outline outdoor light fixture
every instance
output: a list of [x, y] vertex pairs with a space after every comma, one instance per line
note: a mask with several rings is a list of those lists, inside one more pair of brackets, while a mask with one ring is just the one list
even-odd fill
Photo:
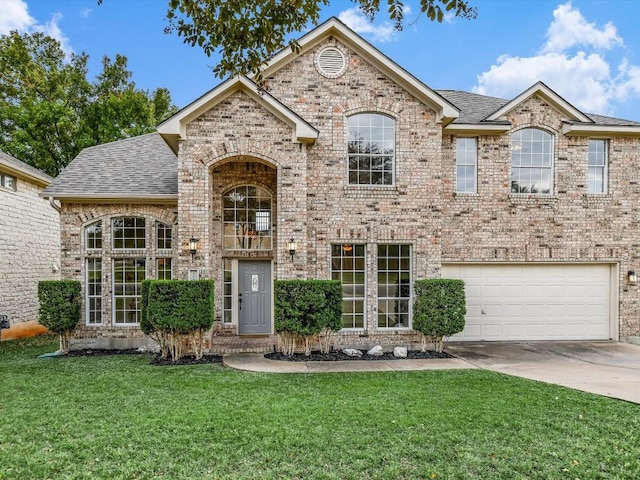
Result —
[[199, 240], [196, 238], [192, 237], [189, 241], [189, 249], [191, 254], [192, 260], [194, 256], [198, 249]]
[[291, 256], [291, 260], [293, 261], [293, 258], [296, 252], [297, 246], [297, 245], [296, 241], [292, 238], [286, 243], [286, 248]]
[[638, 277], [635, 271], [631, 270], [629, 270], [627, 276], [627, 278], [628, 282], [634, 284], [638, 282]]

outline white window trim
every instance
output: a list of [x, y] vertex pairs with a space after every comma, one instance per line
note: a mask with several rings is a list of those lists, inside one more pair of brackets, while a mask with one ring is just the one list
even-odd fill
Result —
[[[463, 195], [470, 195], [477, 194], [478, 190], [478, 137], [456, 137], [456, 156], [455, 160], [456, 174], [456, 193]], [[457, 154], [458, 156], [458, 140], [474, 140], [475, 146], [475, 164], [465, 163], [459, 164]], [[458, 190], [458, 167], [461, 166], [467, 167], [474, 166], [474, 182], [473, 191], [464, 191]]]
[[377, 247], [380, 245], [396, 245], [400, 246], [407, 245], [409, 246], [409, 286], [408, 309], [408, 327], [380, 327], [378, 324], [378, 314], [377, 307], [379, 298], [390, 298], [388, 297], [378, 297], [378, 288], [379, 286], [376, 279], [375, 292], [375, 305], [376, 309], [375, 316], [375, 330], [380, 331], [405, 331], [412, 330], [412, 311], [414, 298], [413, 289], [414, 268], [413, 255], [413, 245], [409, 243], [400, 243], [378, 242], [374, 244], [376, 249], [375, 266], [375, 275], [377, 280], [379, 271], [377, 266], [378, 262]]
[[[609, 162], [609, 140], [601, 138], [589, 138], [588, 142], [587, 153], [587, 193], [590, 195], [607, 195], [609, 192], [608, 178]], [[600, 141], [604, 143], [604, 165], [600, 166], [596, 165], [589, 165], [589, 145], [591, 141]], [[589, 190], [589, 169], [592, 167], [597, 167], [602, 169], [603, 173], [603, 192], [593, 192]]]
[[[556, 154], [555, 150], [556, 142], [556, 137], [554, 133], [542, 128], [532, 126], [528, 127], [522, 128], [511, 133], [510, 144], [510, 154], [509, 163], [510, 167], [509, 178], [509, 190], [511, 195], [522, 197], [538, 197], [547, 198], [555, 194], [555, 158]], [[538, 130], [545, 133], [551, 137], [551, 146], [550, 150], [551, 160], [549, 167], [533, 167], [531, 168], [550, 169], [550, 187], [548, 193], [515, 192], [511, 191], [511, 184], [513, 180], [513, 168], [514, 170], [512, 148], [513, 150], [513, 135], [516, 133], [525, 130]], [[515, 167], [518, 168], [528, 168], [526, 167]]]
[[[102, 282], [102, 277], [104, 273], [104, 262], [102, 256], [97, 257], [85, 257], [85, 281], [84, 285], [85, 289], [85, 325], [88, 327], [99, 327], [104, 325], [103, 311], [104, 303], [104, 290]], [[101, 288], [101, 292], [100, 296], [90, 296], [88, 288], [89, 284], [89, 270], [88, 266], [90, 260], [94, 260], [99, 259], [101, 263], [100, 278]], [[100, 322], [90, 323], [90, 298], [101, 298]]]
[[[329, 270], [330, 278], [333, 279], [333, 272], [332, 263], [333, 257], [332, 252], [332, 248], [335, 244], [341, 246], [346, 244], [350, 244], [354, 246], [359, 245], [364, 245], [364, 262], [365, 266], [364, 271], [364, 296], [362, 297], [363, 303], [363, 327], [344, 327], [339, 330], [341, 332], [366, 332], [368, 327], [368, 291], [368, 264], [367, 260], [368, 256], [368, 244], [364, 243], [352, 243], [342, 240], [337, 240], [329, 243]], [[359, 299], [356, 297], [349, 297], [353, 299]], [[343, 303], [345, 298], [343, 293]]]
[[[377, 189], [384, 189], [395, 188], [396, 184], [397, 156], [397, 119], [393, 116], [386, 113], [375, 111], [363, 111], [346, 116], [346, 141], [347, 145], [346, 168], [346, 186], [348, 187], [368, 189], [372, 188]], [[349, 119], [361, 115], [377, 115], [391, 119], [393, 122], [393, 134], [394, 148], [392, 157], [391, 184], [356, 183], [351, 183], [349, 177], [351, 171], [349, 165], [350, 158], [349, 147], [349, 131], [348, 129]], [[356, 156], [361, 154], [352, 154]]]
[[[115, 256], [111, 258], [111, 273], [112, 277], [111, 286], [111, 295], [112, 307], [111, 326], [114, 328], [124, 327], [139, 326], [141, 322], [133, 323], [128, 322], [126, 323], [120, 323], [116, 322], [116, 310], [115, 277], [115, 260], [123, 260], [134, 259], [132, 260], [145, 259], [145, 279], [149, 278], [147, 275], [148, 263], [146, 257], [130, 256], [123, 257]], [[133, 296], [120, 296], [117, 298], [133, 298]]]

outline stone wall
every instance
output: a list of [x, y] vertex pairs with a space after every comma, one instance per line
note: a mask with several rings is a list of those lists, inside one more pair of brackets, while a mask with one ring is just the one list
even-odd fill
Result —
[[58, 212], [49, 204], [48, 200], [37, 196], [44, 188], [18, 176], [16, 191], [0, 187], [0, 314], [8, 315], [11, 324], [37, 321], [39, 305], [37, 295], [37, 288], [39, 280], [50, 280], [59, 278], [60, 250], [60, 222]]

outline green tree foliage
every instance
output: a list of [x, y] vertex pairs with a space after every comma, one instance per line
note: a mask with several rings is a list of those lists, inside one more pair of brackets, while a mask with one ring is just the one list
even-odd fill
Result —
[[167, 88], [159, 88], [150, 93], [137, 88], [131, 79], [132, 73], [127, 70], [127, 58], [117, 54], [114, 61], [105, 56], [102, 61], [102, 71], [93, 82], [87, 79], [87, 54], [73, 54], [67, 58], [58, 41], [41, 33], [24, 34], [12, 33], [0, 37], [0, 136], [0, 149], [55, 177], [83, 148], [154, 131], [157, 124], [176, 111]]
[[[290, 355], [294, 353], [297, 338], [301, 338], [304, 342], [305, 352], [310, 355], [311, 342], [322, 334], [325, 339], [330, 338], [330, 332], [339, 330], [342, 326], [342, 298], [343, 292], [341, 282], [333, 280], [277, 280], [275, 284], [275, 319], [274, 323], [275, 331], [281, 336], [284, 353]], [[329, 347], [321, 345], [321, 350], [325, 350]]]
[[417, 281], [414, 286], [415, 298], [413, 309], [413, 328], [423, 334], [423, 352], [428, 341], [433, 341], [436, 345], [438, 351], [442, 352], [442, 338], [450, 336], [463, 330], [465, 324], [466, 304], [464, 284], [463, 280], [449, 279], [428, 279]]
[[[298, 47], [297, 41], [288, 39], [289, 34], [302, 31], [310, 25], [318, 25], [321, 7], [331, 4], [330, 0], [176, 0], [170, 0], [167, 15], [169, 25], [165, 28], [165, 32], [175, 32], [192, 46], [199, 46], [208, 56], [216, 52], [221, 54], [221, 61], [213, 70], [220, 78], [235, 74], [252, 74], [260, 81], [260, 71], [266, 61], [285, 46], [289, 46], [295, 51]], [[419, 0], [420, 9], [430, 20], [442, 22], [447, 11], [460, 18], [475, 18], [477, 14], [476, 8], [470, 5], [471, 0]], [[387, 14], [398, 30], [402, 30], [404, 18], [404, 5], [400, 0], [386, 0]], [[371, 21], [385, 5], [380, 0], [352, 0]]]
[[64, 280], [39, 281], [38, 288], [39, 310], [39, 323], [43, 325], [53, 332], [59, 334], [60, 338], [60, 354], [67, 354], [69, 350], [71, 334], [80, 320], [81, 314], [81, 286], [80, 281]]

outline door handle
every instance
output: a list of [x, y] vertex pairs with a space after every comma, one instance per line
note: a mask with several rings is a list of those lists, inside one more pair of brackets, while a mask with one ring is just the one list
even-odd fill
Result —
[[240, 292], [238, 296], [240, 298], [238, 299], [239, 305], [239, 310], [243, 309], [242, 308], [242, 295]]

